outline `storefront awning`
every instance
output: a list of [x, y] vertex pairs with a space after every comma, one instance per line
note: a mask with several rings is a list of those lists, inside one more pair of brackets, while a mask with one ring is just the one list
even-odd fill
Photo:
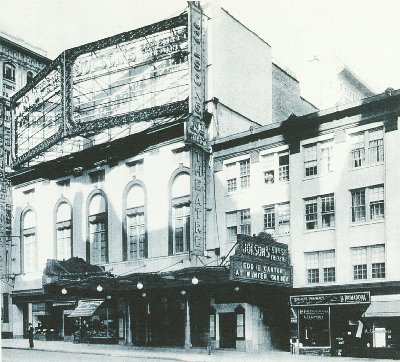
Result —
[[396, 317], [400, 316], [400, 300], [394, 300], [392, 301], [372, 301], [366, 312], [362, 315], [367, 318], [378, 317]]
[[85, 317], [92, 316], [96, 310], [103, 302], [103, 300], [91, 300], [89, 301], [80, 301], [77, 307], [68, 317]]

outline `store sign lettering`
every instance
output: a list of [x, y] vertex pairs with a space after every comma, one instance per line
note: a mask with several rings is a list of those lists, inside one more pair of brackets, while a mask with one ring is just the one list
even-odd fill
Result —
[[312, 295], [308, 295], [290, 296], [290, 302], [292, 306], [313, 305], [324, 305], [347, 304], [355, 304], [370, 303], [370, 292], [359, 292], [355, 293], [348, 293], [326, 294]]

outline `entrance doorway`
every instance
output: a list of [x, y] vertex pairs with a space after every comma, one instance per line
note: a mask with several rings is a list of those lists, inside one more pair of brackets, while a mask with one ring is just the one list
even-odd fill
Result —
[[236, 313], [219, 313], [219, 322], [220, 342], [219, 344], [220, 348], [236, 348]]

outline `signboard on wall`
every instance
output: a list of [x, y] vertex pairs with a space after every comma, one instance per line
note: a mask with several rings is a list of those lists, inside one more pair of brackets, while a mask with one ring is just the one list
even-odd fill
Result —
[[205, 65], [204, 54], [203, 17], [200, 5], [198, 1], [189, 2], [189, 44], [190, 48], [189, 67], [189, 74], [191, 86], [189, 100], [189, 109], [190, 115], [185, 125], [185, 141], [196, 145], [202, 147], [206, 148], [208, 143], [204, 118], [205, 84]]
[[256, 236], [252, 237], [243, 235], [238, 235], [238, 245], [236, 248], [235, 255], [230, 257], [230, 279], [240, 281], [249, 282], [267, 285], [278, 285], [292, 287], [292, 268], [289, 263], [288, 245], [270, 240], [266, 240]]
[[320, 305], [332, 305], [355, 304], [370, 304], [370, 292], [351, 292], [349, 293], [340, 293], [326, 294], [306, 295], [290, 296], [290, 302], [291, 306], [297, 306]]
[[191, 159], [191, 227], [192, 252], [197, 255], [203, 255], [205, 248], [205, 234], [206, 200], [206, 168], [208, 164], [207, 160], [208, 154], [202, 149], [193, 145], [190, 151]]

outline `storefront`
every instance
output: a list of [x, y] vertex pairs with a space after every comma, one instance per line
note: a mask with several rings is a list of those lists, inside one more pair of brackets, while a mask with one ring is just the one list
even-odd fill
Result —
[[294, 315], [291, 320], [292, 324], [292, 331], [291, 342], [295, 350], [302, 354], [337, 355], [346, 355], [352, 350], [371, 344], [372, 340], [365, 322], [363, 316], [371, 301], [369, 292], [360, 292], [305, 295], [290, 296], [290, 303]]

